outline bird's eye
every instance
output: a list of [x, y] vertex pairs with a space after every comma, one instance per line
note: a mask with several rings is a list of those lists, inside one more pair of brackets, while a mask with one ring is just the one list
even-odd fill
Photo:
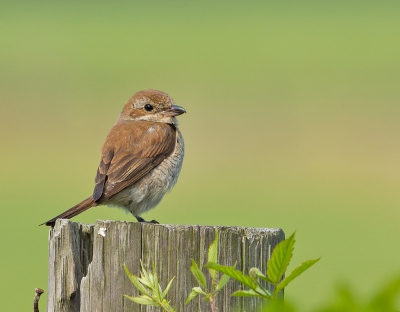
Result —
[[144, 107], [145, 110], [148, 111], [152, 111], [153, 110], [153, 106], [149, 104], [146, 104]]

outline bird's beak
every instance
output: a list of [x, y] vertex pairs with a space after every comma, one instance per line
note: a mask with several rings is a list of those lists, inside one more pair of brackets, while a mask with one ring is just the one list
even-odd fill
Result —
[[169, 109], [163, 112], [165, 116], [169, 116], [171, 117], [180, 115], [187, 112], [186, 111], [184, 108], [177, 105], [171, 105], [173, 106]]

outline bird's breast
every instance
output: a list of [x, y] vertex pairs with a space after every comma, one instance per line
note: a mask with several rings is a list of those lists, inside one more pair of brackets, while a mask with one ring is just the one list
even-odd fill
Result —
[[149, 172], [145, 177], [144, 181], [150, 188], [154, 188], [154, 192], [160, 191], [160, 192], [164, 191], [164, 194], [170, 190], [176, 183], [181, 170], [183, 161], [184, 153], [184, 143], [183, 138], [179, 130], [177, 128], [177, 139], [176, 143], [175, 148], [172, 154], [165, 159], [156, 167]]

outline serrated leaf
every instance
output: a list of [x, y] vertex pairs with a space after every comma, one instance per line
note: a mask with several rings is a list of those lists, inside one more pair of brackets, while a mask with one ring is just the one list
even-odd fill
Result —
[[192, 265], [190, 268], [191, 271], [194, 276], [199, 283], [201, 285], [205, 288], [207, 288], [206, 279], [205, 275], [203, 273], [199, 268], [196, 262], [192, 259], [191, 258], [192, 264]]
[[297, 267], [277, 285], [277, 286], [274, 293], [276, 294], [282, 290], [284, 288], [293, 280], [313, 265], [321, 259], [322, 258], [317, 258], [319, 259], [309, 260], [302, 263]]
[[173, 277], [170, 281], [163, 293], [162, 295], [162, 299], [164, 299], [168, 293], [173, 281], [174, 281], [175, 277]]
[[128, 277], [132, 283], [142, 294], [147, 295], [148, 295], [148, 292], [146, 288], [140, 283], [139, 278], [131, 273], [130, 272], [124, 263], [124, 268], [126, 273]]
[[144, 305], [157, 306], [159, 306], [159, 304], [151, 299], [150, 297], [145, 295], [137, 297], [133, 297], [125, 295], [123, 295], [127, 298], [136, 303]]
[[284, 274], [289, 264], [293, 254], [295, 239], [295, 231], [291, 236], [277, 245], [272, 253], [271, 257], [267, 264], [267, 275], [273, 284], [278, 284], [280, 280]]
[[252, 289], [256, 289], [258, 285], [257, 284], [251, 277], [246, 275], [240, 271], [228, 266], [218, 265], [220, 264], [214, 263], [206, 263], [205, 267], [214, 269], [215, 270], [227, 275], [238, 281]]
[[163, 292], [160, 284], [158, 284], [158, 285], [157, 289], [158, 287], [157, 295], [160, 300], [164, 299], [162, 297]]
[[258, 293], [265, 298], [269, 299], [272, 298], [272, 294], [266, 289], [260, 285], [260, 286], [254, 291]]
[[230, 279], [231, 277], [229, 275], [223, 274], [216, 287], [216, 291], [218, 291], [222, 289]]
[[270, 300], [272, 299], [272, 296], [270, 292], [269, 291], [259, 287], [255, 290], [244, 290], [236, 291], [236, 292], [231, 295], [233, 296], [235, 296], [240, 297], [238, 296], [245, 297], [258, 297]]
[[[222, 289], [224, 287], [231, 277], [229, 275], [223, 274], [223, 275], [219, 281], [216, 287], [216, 291], [218, 291]], [[231, 267], [234, 269], [235, 269], [237, 264], [235, 261], [235, 264]]]
[[192, 300], [198, 295], [198, 293], [192, 289], [192, 290], [187, 299], [185, 303], [186, 304], [187, 304]]
[[[208, 253], [208, 260], [209, 264], [211, 262], [216, 263], [218, 258], [218, 231], [216, 228], [215, 233], [215, 237], [213, 243], [209, 246]], [[211, 269], [209, 269], [210, 274], [213, 280], [216, 278], [216, 271]]]
[[154, 282], [154, 274], [153, 276], [152, 272], [148, 272], [148, 274], [149, 278], [148, 278], [150, 285], [154, 286], [155, 285]]
[[161, 286], [159, 284], [155, 266], [153, 264], [153, 274], [151, 274], [153, 277], [154, 292], [155, 292], [157, 297], [161, 299], [162, 293]]
[[253, 290], [240, 290], [233, 293], [232, 296], [237, 297], [262, 297], [261, 295], [257, 293]]
[[153, 288], [153, 286], [150, 282], [146, 277], [141, 277], [143, 278], [138, 278], [138, 281], [142, 284], [151, 289]]
[[141, 274], [142, 278], [141, 282], [148, 287], [153, 289], [154, 282], [153, 277], [151, 273], [152, 272], [147, 272], [144, 268], [142, 261], [141, 262], [141, 268], [142, 266]]
[[155, 285], [159, 285], [158, 278], [155, 265], [153, 263], [153, 271], [149, 274], [153, 276], [153, 284]]
[[207, 294], [200, 288], [202, 287], [193, 287], [192, 290], [199, 294], [201, 294], [207, 296]]
[[215, 236], [214, 240], [210, 246], [209, 245], [208, 254], [208, 262], [212, 262], [216, 263], [217, 262], [218, 250], [218, 238], [219, 234], [217, 228], [215, 231]]

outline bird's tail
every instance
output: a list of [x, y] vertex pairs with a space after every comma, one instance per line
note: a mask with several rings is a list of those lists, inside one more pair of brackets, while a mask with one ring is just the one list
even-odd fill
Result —
[[54, 226], [56, 220], [59, 219], [69, 219], [79, 214], [96, 205], [94, 201], [92, 196], [91, 196], [86, 199], [71, 208], [57, 216], [50, 220], [40, 225]]

